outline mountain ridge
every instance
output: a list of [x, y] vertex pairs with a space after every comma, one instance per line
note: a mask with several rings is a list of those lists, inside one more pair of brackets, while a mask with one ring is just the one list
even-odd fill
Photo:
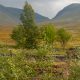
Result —
[[[35, 13], [35, 19], [36, 23], [45, 23], [49, 22], [59, 24], [57, 23], [64, 24], [68, 24], [72, 25], [73, 24], [80, 23], [80, 4], [78, 3], [73, 3], [75, 4], [71, 4], [63, 8], [53, 19], [48, 19], [50, 18], [41, 15], [37, 13]], [[0, 5], [0, 25], [16, 25], [20, 23], [20, 18], [19, 20], [20, 17], [21, 12], [22, 14], [22, 9], [14, 8], [10, 7], [6, 7], [2, 5]]]
[[[22, 9], [14, 8], [10, 7], [6, 7], [2, 5], [0, 5], [0, 25], [16, 25], [20, 23], [20, 14], [22, 13]], [[41, 15], [37, 13], [35, 13], [35, 22], [39, 23], [37, 22], [43, 22], [49, 20], [49, 18]]]
[[80, 4], [78, 3], [74, 3], [69, 5], [68, 6], [63, 8], [53, 19], [53, 20], [58, 21], [74, 21], [78, 19], [79, 22], [80, 18]]

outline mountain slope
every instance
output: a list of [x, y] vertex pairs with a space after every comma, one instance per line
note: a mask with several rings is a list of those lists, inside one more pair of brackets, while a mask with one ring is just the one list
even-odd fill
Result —
[[58, 13], [54, 19], [52, 20], [59, 22], [80, 22], [80, 4], [76, 3], [77, 4], [72, 4], [66, 7]]
[[[9, 7], [5, 7], [1, 5], [0, 6], [0, 25], [17, 25], [20, 21], [19, 17], [20, 19], [20, 14], [22, 13], [22, 9], [13, 8]], [[35, 21], [38, 22], [43, 22], [49, 20], [48, 18], [41, 15], [37, 13], [35, 13]]]

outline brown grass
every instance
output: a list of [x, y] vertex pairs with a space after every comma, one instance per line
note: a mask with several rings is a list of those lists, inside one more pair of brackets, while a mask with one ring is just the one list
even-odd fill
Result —
[[14, 27], [8, 26], [0, 26], [0, 41], [5, 43], [8, 44], [12, 44], [16, 43], [12, 40], [10, 35], [11, 35], [13, 28]]
[[[12, 26], [0, 26], [0, 42], [2, 42], [8, 44], [15, 44], [15, 41], [11, 39], [11, 36], [10, 36], [14, 27]], [[69, 30], [70, 33], [71, 31], [72, 36], [73, 36], [71, 41], [69, 42], [69, 46], [73, 46], [80, 45], [80, 31], [79, 27], [75, 28], [77, 27], [64, 27]]]

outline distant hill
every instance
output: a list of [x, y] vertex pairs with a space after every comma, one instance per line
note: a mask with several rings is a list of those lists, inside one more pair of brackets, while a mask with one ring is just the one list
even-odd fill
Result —
[[55, 18], [51, 19], [55, 21], [55, 22], [59, 22], [60, 24], [60, 22], [67, 23], [74, 23], [75, 21], [75, 24], [79, 22], [80, 24], [80, 4], [76, 3], [74, 4], [72, 4], [66, 7], [57, 14]]
[[[6, 7], [2, 5], [0, 5], [0, 25], [17, 25], [20, 21], [20, 14], [22, 13], [22, 9], [15, 8], [7, 7]], [[43, 22], [48, 20], [50, 19], [37, 13], [35, 13], [35, 21], [38, 22]]]
[[[74, 3], [76, 4], [72, 4], [66, 7], [59, 12], [55, 17], [56, 18], [51, 19], [51, 20], [48, 18], [37, 13], [35, 13], [35, 21], [38, 23], [44, 22], [42, 23], [46, 22], [50, 22], [55, 23], [62, 26], [62, 25], [66, 26], [65, 25], [69, 26], [67, 25], [71, 26], [78, 25], [80, 24], [80, 4], [78, 3]], [[20, 18], [19, 20], [20, 17], [21, 12], [22, 14], [22, 9], [15, 8], [7, 7], [0, 5], [0, 25], [18, 25], [16, 24], [20, 23]]]

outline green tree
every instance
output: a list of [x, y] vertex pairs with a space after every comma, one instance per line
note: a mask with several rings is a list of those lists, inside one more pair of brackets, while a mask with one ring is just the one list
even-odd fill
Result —
[[22, 13], [20, 18], [22, 27], [21, 26], [16, 29], [17, 28], [14, 29], [12, 35], [12, 39], [14, 39], [17, 43], [21, 45], [25, 48], [36, 48], [37, 46], [37, 38], [38, 34], [37, 36], [38, 32], [37, 27], [34, 20], [34, 11], [31, 6], [31, 5], [26, 2]]
[[26, 2], [25, 6], [24, 7], [22, 15], [21, 13], [21, 19], [20, 17], [23, 27], [24, 25], [25, 32], [24, 30], [25, 34], [24, 34], [26, 38], [25, 43], [25, 47], [28, 48], [36, 48], [37, 44], [36, 37], [37, 39], [37, 26], [35, 24], [34, 18], [34, 14], [35, 14], [33, 9], [32, 9], [31, 5]]
[[33, 9], [31, 5], [29, 4], [27, 3], [29, 2], [26, 2], [22, 13], [20, 19], [22, 23], [22, 25], [26, 28], [31, 28], [35, 26], [35, 25], [34, 16], [35, 18], [34, 14], [35, 14]]
[[42, 32], [42, 36], [47, 45], [52, 45], [53, 47], [53, 44], [56, 38], [56, 30], [52, 24], [47, 24], [43, 26]]
[[68, 32], [63, 28], [62, 28], [60, 29], [59, 29], [57, 33], [58, 35], [58, 40], [61, 44], [63, 48], [64, 50], [67, 43], [71, 38], [71, 34]]

